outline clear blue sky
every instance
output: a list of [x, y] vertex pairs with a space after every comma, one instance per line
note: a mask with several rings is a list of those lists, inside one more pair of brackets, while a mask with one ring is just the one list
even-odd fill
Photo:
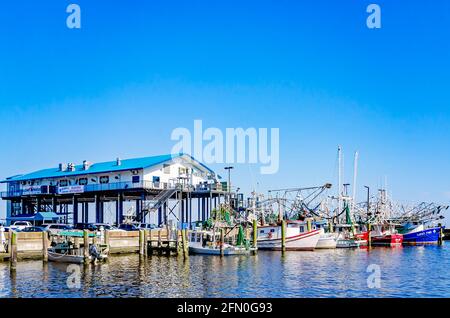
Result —
[[[450, 203], [450, 2], [446, 0], [424, 1], [279, 1], [206, 1], [185, 1], [15, 0], [2, 3], [0, 10], [0, 134], [1, 141], [0, 178], [56, 165], [60, 162], [100, 161], [165, 153], [171, 150], [170, 132], [177, 127], [192, 127], [194, 119], [202, 119], [206, 127], [279, 127], [281, 136], [280, 169], [276, 175], [260, 176], [257, 166], [238, 166], [232, 175], [235, 182], [248, 192], [259, 181], [259, 190], [289, 186], [307, 186], [336, 181], [336, 147], [341, 143], [345, 154], [345, 181], [351, 181], [352, 157], [355, 150], [360, 152], [358, 187], [362, 199], [364, 183], [377, 189], [387, 175], [388, 186], [395, 199], [407, 201], [433, 200]], [[366, 26], [366, 6], [372, 2], [380, 4], [382, 11], [382, 29], [370, 31]], [[66, 7], [70, 2], [79, 4], [82, 11], [82, 30], [71, 30], [66, 27]], [[222, 172], [222, 165], [212, 167]]]

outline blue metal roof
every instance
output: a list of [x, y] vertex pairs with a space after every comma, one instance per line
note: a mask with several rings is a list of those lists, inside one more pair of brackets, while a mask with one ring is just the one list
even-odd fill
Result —
[[170, 160], [183, 156], [187, 156], [198, 163], [203, 167], [212, 173], [212, 170], [199, 162], [189, 155], [180, 153], [181, 154], [171, 154], [147, 157], [142, 158], [126, 159], [121, 160], [121, 164], [118, 166], [116, 161], [112, 161], [92, 164], [87, 170], [83, 170], [83, 165], [76, 165], [74, 171], [60, 171], [58, 167], [36, 171], [28, 174], [20, 175], [3, 180], [2, 182], [22, 181], [27, 180], [48, 178], [67, 177], [86, 174], [104, 173], [111, 172], [128, 170], [141, 169], [147, 168], [158, 165]]
[[35, 214], [33, 214], [21, 215], [8, 217], [5, 219], [9, 220], [13, 220], [32, 221], [39, 221], [54, 220], [58, 220], [58, 219], [63, 216], [60, 216], [54, 212], [39, 212]]

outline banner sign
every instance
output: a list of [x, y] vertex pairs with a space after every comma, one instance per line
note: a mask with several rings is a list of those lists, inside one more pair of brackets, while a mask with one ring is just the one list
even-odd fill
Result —
[[23, 195], [41, 194], [41, 186], [26, 186], [22, 191]]
[[84, 191], [84, 186], [82, 185], [78, 185], [76, 186], [70, 186], [62, 187], [58, 187], [58, 194], [68, 194], [79, 193], [83, 193]]

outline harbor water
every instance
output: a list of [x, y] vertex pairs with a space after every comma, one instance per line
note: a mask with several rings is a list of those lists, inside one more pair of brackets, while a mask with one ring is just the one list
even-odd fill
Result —
[[151, 256], [144, 258], [136, 254], [111, 256], [107, 263], [76, 267], [66, 264], [37, 261], [26, 261], [18, 262], [15, 270], [11, 270], [8, 262], [0, 263], [0, 297], [215, 297], [414, 297], [450, 297], [450, 281], [446, 279], [450, 265], [450, 244], [439, 246], [408, 247], [388, 248], [317, 250], [313, 252], [273, 252], [259, 251], [256, 256], [231, 256], [222, 258], [215, 256], [191, 256], [185, 260], [181, 257]]

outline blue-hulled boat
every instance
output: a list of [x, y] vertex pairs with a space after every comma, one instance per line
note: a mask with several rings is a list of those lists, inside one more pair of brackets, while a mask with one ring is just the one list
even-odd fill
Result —
[[439, 244], [440, 240], [441, 232], [441, 227], [434, 227], [425, 229], [423, 225], [420, 225], [415, 228], [403, 234], [403, 244], [408, 245], [431, 244]]

